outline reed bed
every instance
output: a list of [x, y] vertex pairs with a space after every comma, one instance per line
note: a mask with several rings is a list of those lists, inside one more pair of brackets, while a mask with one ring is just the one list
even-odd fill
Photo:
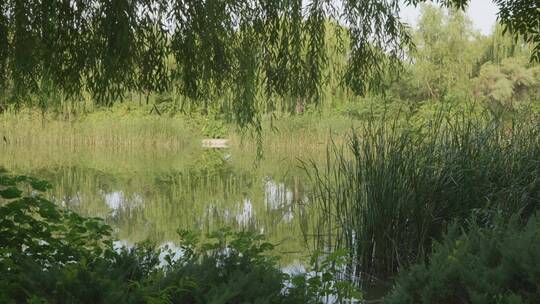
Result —
[[125, 151], [142, 149], [149, 150], [176, 150], [184, 148], [194, 143], [194, 132], [184, 120], [177, 118], [128, 115], [123, 115], [119, 113], [108, 113], [104, 115], [97, 114], [79, 118], [75, 120], [60, 120], [47, 116], [40, 117], [37, 113], [21, 113], [19, 114], [5, 114], [0, 117], [0, 134], [3, 140], [1, 144], [6, 147], [25, 149], [30, 147], [34, 149], [45, 150], [55, 147], [75, 150], [104, 149]]
[[488, 224], [491, 213], [512, 214], [527, 218], [540, 207], [540, 128], [537, 117], [522, 117], [511, 122], [496, 121], [483, 116], [457, 115], [439, 115], [421, 128], [406, 127], [406, 123], [365, 122], [360, 128], [354, 130], [345, 144], [334, 144], [328, 149], [326, 165], [321, 165], [314, 162], [304, 164], [314, 184], [313, 202], [320, 212], [314, 232], [318, 246], [327, 248], [346, 247], [350, 250], [355, 263], [350, 270], [361, 277], [384, 279], [391, 277], [404, 267], [423, 259], [431, 252], [434, 240], [439, 240], [449, 224], [456, 221], [465, 222], [473, 213]]
[[[125, 153], [138, 153], [142, 150], [166, 153], [183, 150], [192, 150], [199, 147], [201, 139], [205, 138], [201, 131], [201, 127], [197, 119], [189, 115], [157, 116], [143, 112], [140, 107], [118, 106], [113, 109], [96, 111], [86, 115], [79, 115], [71, 119], [58, 118], [49, 113], [44, 115], [28, 109], [17, 113], [5, 113], [0, 116], [0, 150], [15, 150], [48, 151], [61, 154], [86, 153], [90, 151], [109, 151], [114, 154]], [[238, 130], [234, 126], [226, 125], [226, 135], [220, 136], [231, 140], [230, 152], [240, 158], [249, 166], [256, 162], [258, 157], [256, 152], [261, 148], [263, 159], [285, 159], [292, 165], [298, 160], [323, 156], [332, 135], [345, 133], [355, 122], [338, 116], [311, 115], [301, 116], [290, 116], [271, 121], [265, 117], [261, 137], [250, 130]]]

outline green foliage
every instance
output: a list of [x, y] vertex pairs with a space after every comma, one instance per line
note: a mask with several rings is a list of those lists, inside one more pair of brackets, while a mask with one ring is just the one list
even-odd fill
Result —
[[389, 87], [390, 96], [396, 97], [409, 103], [417, 103], [430, 100], [434, 103], [453, 99], [458, 102], [475, 98], [485, 101], [482, 104], [498, 117], [513, 112], [518, 104], [536, 107], [539, 95], [536, 88], [540, 79], [537, 72], [537, 65], [527, 62], [527, 58], [531, 56], [533, 44], [528, 43], [521, 37], [516, 37], [504, 30], [504, 26], [497, 23], [491, 35], [486, 37], [473, 29], [471, 20], [460, 10], [453, 8], [448, 9], [432, 5], [424, 5], [413, 35], [416, 49], [410, 53], [412, 63], [405, 66], [405, 70], [398, 79], [390, 78]]
[[524, 227], [514, 220], [507, 224], [500, 219], [488, 227], [478, 224], [475, 219], [464, 234], [459, 225], [453, 225], [440, 243], [436, 244], [428, 262], [415, 265], [408, 270], [401, 273], [393, 290], [386, 298], [384, 302], [390, 304], [420, 303], [424, 304], [433, 303], [472, 303], [476, 304], [487, 303], [537, 303], [540, 296], [540, 267], [540, 219], [534, 215]]
[[309, 304], [335, 302], [338, 303], [350, 303], [350, 301], [359, 301], [363, 298], [362, 293], [353, 285], [351, 278], [345, 277], [345, 269], [350, 263], [349, 254], [347, 250], [341, 249], [327, 255], [322, 255], [317, 251], [312, 255], [310, 265], [310, 271], [307, 275], [296, 275], [291, 278], [292, 287], [288, 292], [302, 300], [298, 302]]
[[[540, 34], [538, 21], [540, 18], [540, 5], [537, 1], [521, 0], [495, 0], [494, 3], [499, 7], [498, 17], [499, 21], [504, 27], [504, 31], [509, 33], [516, 39], [521, 37], [527, 42], [533, 45], [534, 49], [531, 55], [531, 61], [540, 61]], [[456, 8], [463, 10], [469, 2], [469, 0], [437, 0], [437, 2], [446, 6]], [[415, 5], [425, 2], [424, 0], [406, 0], [405, 3]]]
[[[220, 102], [229, 104], [223, 109], [231, 112], [235, 122], [242, 127], [253, 126], [260, 132], [260, 118], [256, 114], [275, 108], [279, 100], [292, 108], [296, 105], [316, 104], [338, 83], [344, 83], [355, 95], [386, 88], [384, 80], [392, 76], [404, 58], [411, 58], [412, 40], [407, 28], [399, 18], [400, 0], [338, 1], [303, 1], [261, 0], [252, 2], [240, 1], [176, 1], [172, 3], [165, 0], [136, 1], [58, 0], [7, 0], [0, 3], [0, 111], [4, 110], [8, 103], [37, 105], [44, 110], [75, 101], [94, 99], [100, 105], [123, 100], [129, 92], [145, 96], [174, 92], [190, 101]], [[433, 88], [421, 91], [422, 96], [443, 96], [448, 89], [448, 85], [454, 83], [468, 72], [469, 49], [460, 48], [469, 36], [470, 27], [456, 10], [464, 10], [468, 0], [437, 0], [451, 10], [448, 35], [439, 36], [440, 44], [424, 35], [436, 50], [442, 45], [449, 46], [449, 52], [461, 51], [457, 64], [451, 65], [439, 60], [440, 52], [424, 53], [425, 46], [418, 42], [423, 57], [435, 55], [428, 60], [437, 69], [423, 68], [428, 77], [415, 77], [416, 88], [423, 88], [426, 82]], [[539, 59], [538, 6], [526, 0], [497, 0], [500, 20], [507, 30], [533, 46], [532, 59]], [[416, 5], [427, 0], [406, 0], [407, 5]], [[447, 69], [451, 72], [441, 74], [433, 71]]]
[[496, 64], [501, 64], [503, 60], [513, 57], [529, 57], [531, 53], [530, 47], [531, 45], [526, 43], [523, 39], [515, 39], [510, 33], [506, 32], [501, 24], [497, 23], [490, 37], [487, 37], [486, 46], [482, 57], [477, 64], [479, 69], [484, 63], [490, 62]]
[[[2, 195], [0, 206], [0, 270], [4, 276], [0, 279], [0, 287], [3, 302], [26, 302], [32, 295], [39, 296], [39, 290], [33, 290], [36, 281], [47, 280], [39, 275], [48, 272], [54, 273], [58, 268], [78, 262], [93, 264], [106, 256], [112, 254], [112, 243], [109, 237], [112, 230], [100, 220], [92, 218], [83, 218], [72, 212], [58, 209], [53, 203], [41, 197], [36, 191], [44, 191], [51, 186], [47, 184], [26, 176], [8, 176], [5, 171], [0, 174], [0, 188], [4, 188], [3, 193], [14, 193], [18, 195]], [[22, 196], [22, 191], [15, 187], [24, 187], [25, 183], [31, 187], [32, 191], [29, 196]]]
[[[462, 12], [468, 0], [439, 1], [446, 9], [424, 6], [418, 30], [410, 34], [397, 17], [399, 10], [399, 0], [342, 1], [259, 1], [247, 3], [243, 1], [178, 1], [171, 5], [165, 0], [139, 1], [44, 1], [40, 0], [24, 1], [11, 0], [0, 3], [0, 53], [0, 111], [25, 105], [38, 108], [44, 112], [51, 109], [69, 118], [76, 112], [86, 113], [87, 108], [127, 100], [135, 94], [153, 103], [147, 110], [159, 114], [175, 114], [184, 110], [184, 104], [218, 108], [240, 127], [253, 127], [260, 135], [262, 119], [258, 114], [278, 110], [292, 111], [322, 103], [342, 103], [359, 94], [387, 89], [389, 79], [401, 78], [392, 87], [391, 93], [407, 100], [439, 99], [449, 95], [470, 93], [469, 79], [471, 74], [477, 75], [482, 64], [518, 54], [536, 43], [530, 36], [513, 39], [512, 33], [502, 34], [502, 26], [497, 27], [492, 39], [485, 39], [471, 29], [471, 23]], [[534, 10], [520, 2], [514, 6], [499, 0], [503, 24], [519, 17], [516, 26], [534, 36], [534, 22], [530, 23], [522, 10]], [[404, 57], [415, 62], [404, 70], [393, 68], [402, 64]], [[427, 1], [411, 0], [407, 4], [416, 5]], [[213, 125], [207, 133], [219, 133]], [[416, 52], [410, 49], [413, 41], [417, 46]], [[514, 9], [520, 14], [511, 15]]]
[[380, 277], [391, 276], [404, 267], [421, 260], [431, 251], [432, 240], [440, 239], [449, 223], [466, 219], [472, 210], [481, 208], [501, 210], [505, 215], [518, 214], [526, 219], [539, 208], [540, 190], [537, 176], [540, 171], [538, 157], [540, 153], [539, 130], [536, 117], [519, 116], [510, 124], [490, 120], [484, 116], [475, 117], [464, 114], [441, 114], [429, 119], [418, 127], [411, 127], [405, 119], [388, 122], [367, 121], [354, 131], [346, 145], [336, 145], [329, 150], [328, 159], [325, 165], [312, 163], [306, 165], [315, 187], [314, 202], [321, 211], [321, 216], [314, 226], [314, 235], [321, 235], [318, 246], [326, 246], [350, 249], [355, 254], [356, 270]]
[[446, 95], [470, 91], [468, 84], [471, 75], [482, 50], [479, 46], [480, 35], [473, 30], [471, 21], [462, 11], [454, 9], [446, 9], [433, 5], [423, 5], [418, 23], [418, 27], [414, 32], [414, 42], [417, 48], [411, 54], [412, 63], [408, 65], [403, 77], [394, 84], [393, 91], [403, 99], [424, 100], [430, 99], [435, 100], [443, 99]]
[[205, 115], [199, 115], [193, 116], [193, 120], [196, 126], [201, 129], [201, 134], [207, 138], [225, 138], [228, 136], [228, 132], [227, 128], [225, 124], [224, 117], [215, 110], [211, 110]]
[[[84, 218], [70, 211], [61, 209], [35, 192], [25, 195], [19, 190], [16, 195], [4, 196], [0, 202], [0, 302], [6, 303], [224, 303], [321, 303], [322, 297], [334, 297], [339, 304], [353, 296], [361, 298], [350, 284], [337, 279], [346, 253], [338, 252], [330, 255], [315, 268], [316, 275], [306, 280], [302, 274], [291, 277], [283, 273], [277, 266], [277, 257], [267, 254], [275, 246], [265, 241], [262, 235], [250, 231], [234, 232], [229, 229], [222, 229], [209, 234], [202, 240], [194, 233], [179, 231], [182, 240], [178, 246], [156, 248], [153, 244], [147, 242], [128, 247], [114, 248], [110, 228], [97, 218]], [[0, 187], [11, 191], [28, 183], [34, 188], [47, 189], [50, 185], [25, 176], [11, 176], [1, 169]], [[293, 284], [301, 279], [308, 284]]]
[[498, 14], [499, 20], [505, 27], [505, 31], [509, 31], [509, 32], [520, 36], [534, 47], [531, 57], [532, 61], [540, 62], [540, 25], [538, 21], [540, 18], [540, 5], [538, 2], [525, 0], [495, 0], [495, 3], [498, 5], [500, 10]]
[[[371, 0], [369, 5], [361, 1], [253, 1], [177, 1], [155, 0], [147, 1], [47, 0], [7, 0], [0, 3], [0, 83], [2, 107], [8, 100], [19, 104], [41, 94], [76, 100], [87, 92], [100, 104], [110, 104], [123, 98], [128, 91], [147, 95], [151, 93], [161, 93], [173, 89], [192, 100], [218, 101], [226, 94], [230, 98], [236, 122], [241, 126], [256, 124], [261, 94], [268, 100], [276, 96], [287, 97], [289, 101], [304, 97], [307, 102], [317, 102], [321, 95], [328, 50], [325, 46], [327, 21], [344, 22], [349, 25], [347, 30], [334, 32], [351, 40], [348, 69], [343, 75], [351, 88], [360, 94], [377, 87], [385, 68], [397, 64], [404, 55], [409, 41], [409, 35], [398, 16], [399, 0]], [[46, 97], [45, 104], [56, 101]]]
[[[183, 242], [180, 243], [182, 255], [175, 261], [175, 254], [171, 253], [163, 258], [169, 263], [164, 268], [167, 275], [162, 279], [162, 284], [173, 287], [169, 296], [177, 303], [282, 303], [284, 299], [281, 294], [283, 275], [275, 266], [276, 258], [266, 255], [267, 251], [273, 249], [273, 245], [264, 241], [262, 235], [250, 232], [233, 233], [230, 229], [222, 229], [208, 235], [206, 240], [199, 242], [195, 235], [182, 231]], [[184, 282], [182, 286], [173, 286], [179, 282]]]
[[477, 78], [476, 83], [475, 95], [487, 103], [491, 111], [498, 116], [505, 112], [509, 112], [514, 111], [519, 104], [531, 98], [540, 96], [540, 67], [529, 67], [526, 61], [515, 58], [510, 58], [502, 61], [500, 65], [496, 65], [489, 63], [483, 65]]

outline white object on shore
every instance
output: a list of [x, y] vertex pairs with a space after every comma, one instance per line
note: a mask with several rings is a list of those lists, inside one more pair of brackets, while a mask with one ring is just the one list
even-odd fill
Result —
[[228, 148], [229, 146], [229, 139], [203, 139], [202, 142], [202, 147], [207, 148]]

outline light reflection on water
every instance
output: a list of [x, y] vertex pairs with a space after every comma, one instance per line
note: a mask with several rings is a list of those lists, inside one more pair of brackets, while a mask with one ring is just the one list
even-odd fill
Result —
[[[259, 166], [248, 165], [240, 163], [243, 158], [218, 151], [200, 151], [190, 154], [160, 155], [153, 152], [143, 151], [122, 155], [91, 151], [86, 155], [80, 153], [63, 155], [56, 151], [50, 154], [37, 150], [26, 150], [27, 154], [16, 151], [0, 151], [0, 164], [16, 174], [26, 174], [47, 180], [53, 184], [53, 189], [48, 193], [49, 197], [60, 205], [74, 210], [84, 215], [102, 217], [112, 226], [118, 240], [114, 246], [131, 246], [138, 242], [149, 240], [161, 246], [167, 246], [179, 253], [177, 229], [188, 229], [206, 233], [224, 226], [236, 229], [253, 229], [266, 235], [270, 242], [277, 244], [276, 251], [281, 257], [282, 269], [288, 273], [305, 271], [304, 264], [310, 252], [308, 248], [316, 226], [316, 209], [310, 205], [310, 186], [301, 170], [291, 165], [291, 161], [282, 162], [275, 159], [269, 160]], [[386, 286], [380, 294], [387, 291]]]
[[[302, 170], [291, 171], [288, 165], [277, 163], [266, 166], [258, 166], [235, 163], [239, 159], [220, 151], [205, 150], [192, 154], [190, 159], [184, 159], [186, 155], [174, 155], [170, 160], [146, 155], [141, 163], [141, 156], [110, 156], [110, 162], [104, 161], [96, 166], [94, 159], [76, 160], [59, 158], [49, 162], [47, 158], [39, 163], [24, 168], [29, 161], [14, 154], [10, 154], [8, 169], [48, 180], [54, 185], [48, 196], [57, 203], [85, 215], [103, 217], [113, 227], [117, 237], [127, 244], [132, 244], [148, 239], [158, 244], [178, 241], [177, 229], [200, 230], [203, 234], [227, 225], [235, 229], [253, 229], [266, 235], [271, 242], [280, 244], [276, 251], [286, 253], [283, 258], [288, 261], [307, 254], [305, 243], [301, 229], [301, 223], [305, 214], [305, 204], [308, 200]], [[90, 157], [107, 158], [103, 154]]]

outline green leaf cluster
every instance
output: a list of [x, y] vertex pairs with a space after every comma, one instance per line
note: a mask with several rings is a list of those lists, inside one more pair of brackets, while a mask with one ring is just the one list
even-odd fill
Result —
[[323, 255], [320, 251], [316, 251], [311, 257], [310, 268], [308, 275], [297, 275], [291, 277], [291, 282], [293, 286], [289, 292], [294, 295], [299, 296], [303, 299], [301, 303], [349, 303], [352, 301], [361, 301], [363, 297], [362, 293], [354, 284], [354, 278], [346, 276], [346, 268], [351, 265], [351, 261], [348, 250], [343, 249], [339, 249], [329, 254]]
[[348, 37], [351, 42], [348, 70], [343, 76], [350, 87], [359, 95], [376, 86], [386, 66], [398, 63], [404, 54], [410, 37], [398, 16], [399, 0], [341, 1], [260, 0], [256, 1], [220, 0], [199, 1], [189, 0], [176, 1], [158, 0], [7, 0], [0, 2], [0, 107], [9, 102], [17, 104], [36, 100], [35, 96], [44, 96], [37, 101], [45, 107], [56, 99], [79, 100], [82, 95], [89, 95], [99, 103], [107, 105], [122, 99], [128, 91], [146, 95], [174, 90], [192, 100], [215, 101], [227, 96], [236, 122], [241, 126], [256, 124], [261, 99], [269, 100], [275, 96], [296, 98], [304, 98], [309, 102], [316, 102], [320, 97], [327, 57], [326, 30], [328, 21], [348, 24], [348, 29], [334, 34]]
[[508, 112], [515, 111], [518, 106], [528, 100], [540, 97], [540, 67], [536, 66], [529, 66], [524, 59], [514, 58], [509, 58], [502, 61], [500, 65], [489, 63], [484, 64], [481, 68], [478, 76], [475, 80], [475, 95], [479, 97], [486, 103], [492, 112], [499, 116], [504, 112]]
[[424, 304], [433, 303], [511, 303], [516, 304], [537, 303], [540, 295], [540, 219], [536, 216], [531, 218], [525, 226], [514, 220], [507, 223], [500, 221], [488, 226], [474, 222], [469, 228], [467, 232], [463, 234], [459, 225], [453, 225], [441, 243], [436, 244], [428, 263], [420, 263], [401, 273], [396, 285], [384, 302], [390, 304], [420, 303]]

